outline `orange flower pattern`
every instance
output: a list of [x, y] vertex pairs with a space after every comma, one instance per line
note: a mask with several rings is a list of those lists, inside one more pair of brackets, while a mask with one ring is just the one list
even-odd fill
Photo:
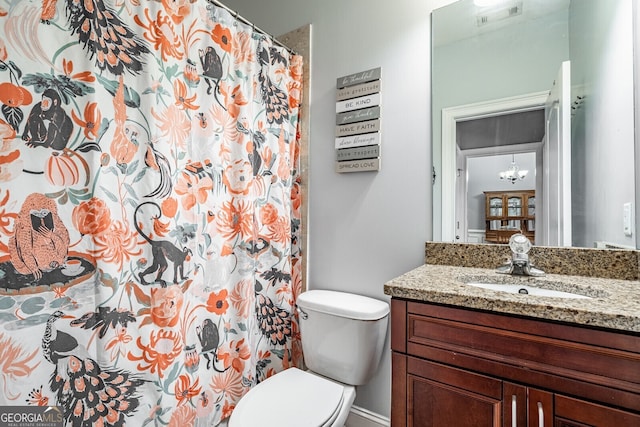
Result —
[[163, 62], [168, 62], [170, 56], [180, 61], [183, 57], [183, 53], [179, 50], [180, 46], [179, 36], [175, 33], [174, 25], [170, 17], [163, 15], [161, 11], [158, 11], [155, 20], [151, 17], [148, 9], [144, 9], [144, 15], [148, 23], [146, 26], [138, 15], [134, 15], [134, 20], [141, 28], [145, 29], [144, 36], [147, 40], [153, 43], [154, 49], [160, 53]]
[[10, 400], [14, 400], [18, 397], [13, 390], [14, 388], [14, 382], [21, 378], [26, 378], [35, 368], [40, 362], [34, 362], [34, 359], [38, 352], [37, 349], [27, 354], [24, 349], [19, 346], [11, 337], [7, 337], [0, 333], [0, 374], [2, 378], [4, 395]]
[[83, 128], [85, 137], [89, 140], [95, 140], [98, 136], [98, 132], [101, 121], [101, 114], [98, 108], [98, 104], [95, 102], [91, 102], [86, 104], [84, 111], [84, 119], [79, 118], [73, 110], [72, 113], [72, 117], [75, 123]]
[[160, 113], [155, 113], [152, 107], [152, 116], [158, 121], [157, 126], [163, 137], [167, 138], [168, 145], [175, 146], [182, 149], [184, 148], [190, 132], [191, 132], [191, 121], [177, 105], [173, 104]]
[[139, 357], [132, 352], [128, 352], [128, 359], [132, 361], [139, 361], [138, 369], [143, 370], [149, 370], [153, 374], [157, 374], [161, 378], [163, 378], [167, 369], [172, 365], [175, 360], [181, 353], [182, 349], [180, 336], [176, 333], [169, 330], [162, 329], [158, 331], [151, 331], [148, 345], [142, 344], [142, 340], [139, 336], [136, 343], [142, 353]]
[[248, 317], [255, 303], [255, 297], [252, 283], [248, 280], [242, 280], [235, 285], [230, 297], [232, 304], [240, 317]]
[[179, 406], [171, 415], [168, 426], [171, 427], [182, 427], [194, 425], [196, 416], [196, 412], [193, 408], [186, 406]]
[[207, 310], [218, 315], [224, 315], [229, 305], [227, 298], [228, 291], [224, 289], [219, 292], [214, 292], [210, 293], [207, 302]]
[[231, 194], [243, 195], [247, 195], [253, 178], [253, 174], [251, 164], [246, 160], [237, 160], [227, 166], [223, 176], [223, 181], [228, 190]]
[[210, 386], [213, 392], [233, 401], [238, 400], [245, 392], [245, 388], [242, 383], [242, 377], [241, 373], [234, 369], [226, 369], [224, 372], [217, 374], [212, 377]]
[[220, 46], [227, 53], [231, 52], [232, 46], [232, 39], [230, 29], [223, 26], [217, 23], [211, 33], [212, 40]]
[[251, 233], [253, 225], [253, 218], [250, 205], [244, 201], [234, 199], [231, 201], [225, 202], [216, 218], [220, 233], [230, 241], [238, 237], [243, 238], [248, 237]]
[[102, 233], [110, 226], [111, 220], [109, 208], [105, 201], [96, 197], [94, 197], [89, 200], [81, 203], [73, 209], [73, 214], [72, 216], [73, 224], [78, 231], [84, 235], [97, 235]]
[[201, 178], [197, 175], [192, 174], [188, 172], [182, 172], [179, 177], [175, 187], [175, 193], [183, 197], [181, 199], [182, 207], [186, 210], [190, 210], [197, 204], [201, 205], [205, 203], [209, 193], [213, 186], [212, 180], [208, 177]]
[[[252, 26], [238, 21], [224, 8], [187, 0], [144, 2], [138, 0], [45, 2], [47, 7], [28, 4], [0, 10], [7, 25], [0, 25], [0, 136], [0, 362], [0, 382], [6, 401], [32, 405], [63, 405], [65, 413], [79, 416], [95, 397], [111, 405], [103, 418], [86, 411], [85, 424], [192, 426], [216, 424], [230, 416], [240, 398], [255, 384], [282, 370], [303, 364], [294, 304], [301, 287], [299, 136], [300, 99], [302, 92], [302, 58], [276, 46], [269, 37], [257, 37]], [[59, 352], [55, 339], [66, 339], [74, 357]], [[68, 399], [71, 388], [85, 398]]]
[[177, 379], [174, 389], [175, 395], [178, 401], [178, 405], [182, 405], [188, 402], [193, 398], [197, 396], [201, 393], [202, 387], [199, 386], [199, 381], [198, 377], [193, 384], [191, 379], [188, 374], [183, 374]]
[[132, 337], [127, 332], [126, 328], [122, 327], [116, 332], [116, 336], [109, 341], [106, 345], [104, 350], [110, 350], [110, 361], [114, 361], [120, 357], [126, 357], [126, 348], [128, 347], [128, 343], [132, 341]]
[[223, 363], [226, 370], [231, 367], [238, 372], [242, 372], [244, 369], [245, 360], [249, 359], [251, 355], [248, 345], [244, 343], [244, 338], [238, 341], [231, 341], [220, 348], [219, 356]]
[[129, 229], [126, 224], [119, 220], [111, 223], [110, 227], [100, 234], [92, 236], [94, 245], [97, 249], [89, 249], [88, 252], [92, 255], [106, 263], [117, 265], [120, 269], [125, 261], [129, 261], [134, 257], [142, 254], [142, 249], [138, 244], [135, 233]]
[[185, 83], [179, 80], [175, 80], [173, 88], [174, 89], [175, 105], [181, 109], [198, 110], [198, 106], [193, 104], [198, 95], [194, 95], [190, 97], [187, 97], [187, 87]]
[[170, 15], [171, 18], [175, 24], [180, 24], [190, 13], [191, 9], [190, 0], [182, 0], [174, 1], [162, 0], [162, 4], [165, 9], [165, 12]]

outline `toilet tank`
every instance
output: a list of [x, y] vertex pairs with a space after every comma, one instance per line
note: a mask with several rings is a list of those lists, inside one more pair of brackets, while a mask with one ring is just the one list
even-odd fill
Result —
[[381, 358], [387, 332], [389, 306], [386, 302], [363, 296], [349, 293], [324, 290], [310, 290], [299, 295], [297, 302], [299, 317], [301, 338], [305, 363], [308, 369], [316, 373], [343, 383], [353, 385], [361, 385], [367, 383], [376, 372]]

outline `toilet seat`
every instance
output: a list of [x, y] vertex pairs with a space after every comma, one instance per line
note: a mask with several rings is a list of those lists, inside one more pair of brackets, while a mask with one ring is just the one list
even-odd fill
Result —
[[314, 374], [295, 368], [290, 368], [267, 379], [253, 388], [240, 400], [235, 408], [229, 421], [229, 427], [252, 427], [256, 426], [271, 427], [298, 427], [302, 425], [309, 426], [327, 427], [332, 425], [340, 413], [345, 399], [345, 387], [337, 383]]

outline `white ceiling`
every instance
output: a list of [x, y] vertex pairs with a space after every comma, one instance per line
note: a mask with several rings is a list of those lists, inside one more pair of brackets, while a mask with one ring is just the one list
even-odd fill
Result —
[[[433, 11], [433, 45], [438, 46], [447, 44], [464, 39], [474, 37], [485, 32], [494, 31], [510, 25], [517, 24], [523, 20], [535, 19], [549, 14], [568, 9], [571, 0], [506, 0], [498, 6], [482, 8], [474, 5], [473, 0], [461, 0], [440, 8]], [[514, 6], [520, 3], [522, 4], [522, 13], [507, 19], [503, 19], [480, 26], [477, 25], [477, 16], [498, 13]]]

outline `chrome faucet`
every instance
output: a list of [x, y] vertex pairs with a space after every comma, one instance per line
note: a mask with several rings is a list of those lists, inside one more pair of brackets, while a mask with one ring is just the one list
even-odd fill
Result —
[[496, 269], [498, 273], [506, 274], [532, 276], [545, 276], [545, 272], [535, 267], [530, 263], [528, 253], [531, 249], [532, 245], [528, 238], [524, 235], [520, 233], [512, 235], [509, 241], [509, 245], [512, 251], [512, 259]]

